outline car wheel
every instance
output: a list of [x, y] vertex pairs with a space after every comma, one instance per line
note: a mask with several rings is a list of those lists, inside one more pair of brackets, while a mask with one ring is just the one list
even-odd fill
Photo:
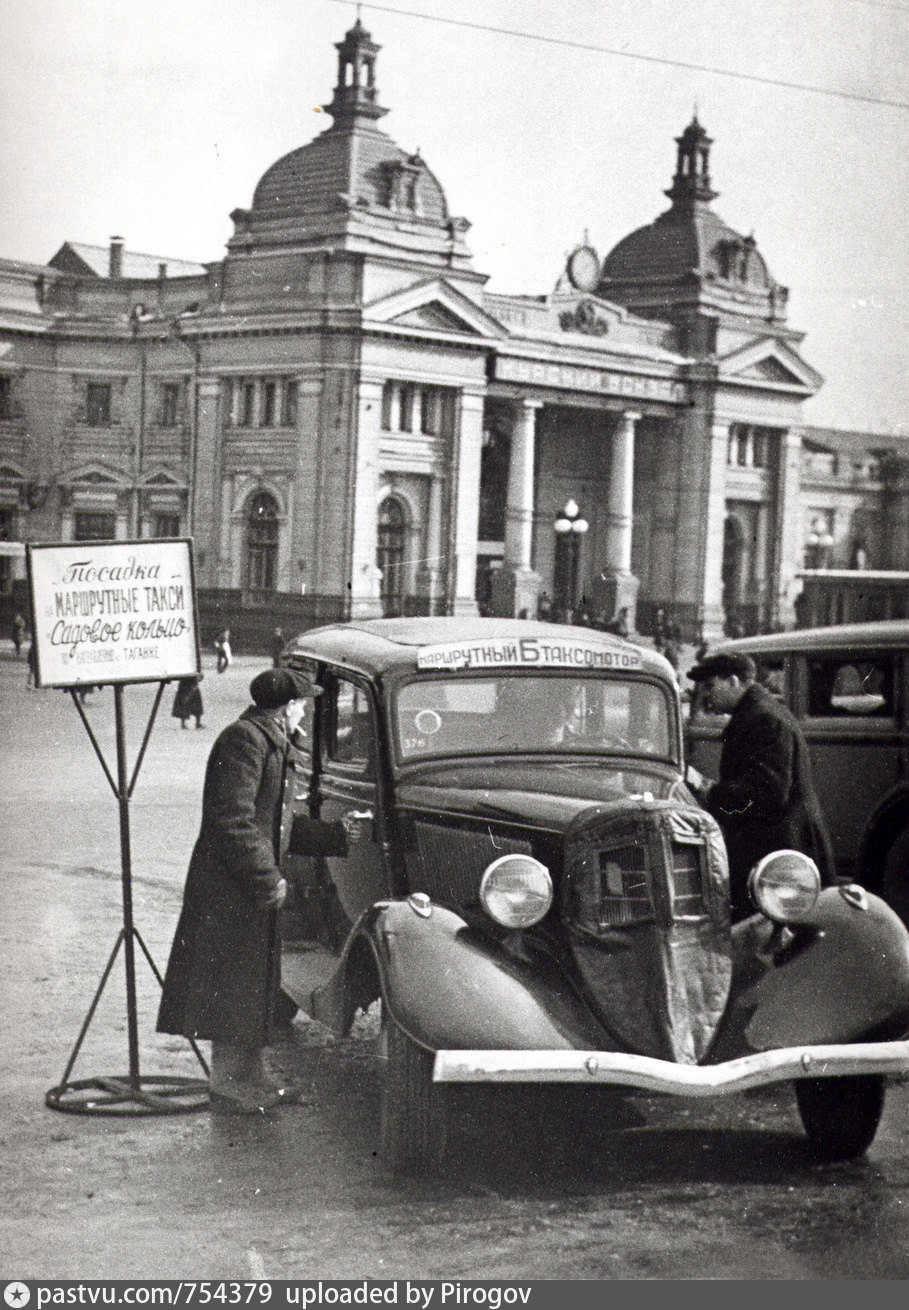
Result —
[[862, 1155], [873, 1142], [883, 1111], [885, 1095], [884, 1079], [879, 1075], [796, 1080], [795, 1086], [796, 1096], [801, 1119], [815, 1157], [826, 1162], [852, 1159]]
[[885, 852], [881, 876], [880, 891], [883, 898], [908, 926], [909, 924], [909, 828], [906, 828], [894, 838]]
[[389, 1167], [403, 1172], [440, 1166], [444, 1155], [447, 1132], [447, 1088], [432, 1082], [434, 1055], [410, 1039], [389, 1015], [385, 1022], [384, 1041], [387, 1056], [380, 1100], [380, 1155]]

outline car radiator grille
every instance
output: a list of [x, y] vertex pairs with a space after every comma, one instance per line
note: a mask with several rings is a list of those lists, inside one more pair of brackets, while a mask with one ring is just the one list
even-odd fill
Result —
[[500, 856], [512, 853], [531, 853], [530, 841], [502, 837], [487, 828], [480, 830], [461, 829], [439, 824], [417, 821], [414, 825], [415, 848], [408, 852], [408, 880], [411, 891], [424, 891], [433, 899], [445, 904], [463, 905], [477, 903], [481, 876], [490, 863]]
[[649, 814], [616, 822], [596, 821], [576, 834], [567, 851], [566, 907], [570, 920], [592, 933], [649, 921], [699, 920], [711, 915], [716, 897], [711, 897], [711, 885], [716, 876], [709, 850], [708, 819], [656, 809]]

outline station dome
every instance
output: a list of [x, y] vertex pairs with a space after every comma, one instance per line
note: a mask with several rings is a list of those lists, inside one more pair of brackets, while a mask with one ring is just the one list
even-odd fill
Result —
[[678, 299], [672, 291], [699, 285], [713, 288], [717, 296], [744, 307], [746, 303], [770, 302], [773, 315], [785, 300], [785, 290], [776, 283], [752, 235], [744, 236], [733, 229], [709, 206], [718, 193], [712, 189], [709, 172], [709, 152], [713, 142], [695, 116], [677, 141], [677, 168], [672, 185], [666, 192], [672, 206], [649, 225], [639, 228], [620, 241], [604, 259], [597, 291], [606, 299], [634, 307], [656, 308], [661, 299], [667, 305]]
[[333, 117], [332, 126], [311, 142], [288, 153], [269, 167], [256, 186], [250, 211], [240, 212], [248, 221], [310, 217], [346, 207], [383, 211], [444, 227], [449, 221], [448, 205], [441, 186], [418, 152], [409, 154], [377, 127], [377, 120], [388, 111], [379, 105], [375, 76], [376, 56], [380, 48], [358, 19], [336, 47], [339, 53], [338, 80], [331, 103], [322, 108]]

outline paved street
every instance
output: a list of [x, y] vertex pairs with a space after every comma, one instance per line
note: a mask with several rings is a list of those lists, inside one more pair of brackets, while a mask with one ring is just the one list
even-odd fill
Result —
[[[700, 1102], [611, 1097], [567, 1108], [568, 1097], [489, 1092], [463, 1117], [456, 1160], [438, 1179], [398, 1180], [373, 1155], [378, 1090], [368, 1033], [336, 1043], [316, 1024], [299, 1024], [295, 1040], [275, 1050], [275, 1063], [303, 1078], [311, 1091], [306, 1104], [250, 1121], [209, 1115], [132, 1119], [64, 1115], [45, 1108], [43, 1097], [61, 1075], [121, 923], [117, 807], [68, 695], [25, 689], [25, 663], [12, 661], [11, 650], [0, 653], [0, 756], [3, 848], [1, 1012], [5, 1015], [0, 1081], [4, 1178], [0, 1242], [8, 1278], [752, 1278], [909, 1277], [909, 1087], [891, 1089], [881, 1130], [866, 1160], [846, 1166], [816, 1167], [808, 1164], [791, 1091], [757, 1092], [711, 1108]], [[167, 690], [132, 806], [136, 925], [161, 968], [166, 960], [196, 825], [206, 756], [216, 732], [244, 707], [249, 679], [266, 662], [241, 659], [222, 678], [206, 663], [204, 729], [182, 731], [169, 713], [173, 690]], [[126, 1072], [128, 1065], [122, 965], [117, 965], [72, 1076]], [[194, 1075], [196, 1061], [182, 1042], [154, 1035], [157, 986], [142, 958], [137, 960], [142, 1071]], [[96, 694], [85, 710], [113, 765], [113, 704], [110, 690]], [[153, 694], [147, 687], [125, 690], [130, 751], [135, 754]]]

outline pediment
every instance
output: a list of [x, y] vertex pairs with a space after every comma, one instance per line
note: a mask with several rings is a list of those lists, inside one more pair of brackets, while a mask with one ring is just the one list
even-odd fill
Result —
[[428, 329], [455, 332], [474, 332], [474, 328], [462, 318], [448, 309], [440, 301], [434, 301], [395, 317], [389, 321], [403, 326], [422, 327]]
[[99, 464], [93, 464], [80, 467], [70, 472], [63, 480], [67, 485], [76, 486], [119, 488], [127, 485], [127, 480], [121, 472]]
[[437, 332], [447, 332], [465, 335], [500, 338], [508, 335], [506, 327], [484, 309], [445, 279], [433, 279], [381, 298], [366, 305], [364, 317], [366, 321]]
[[722, 380], [790, 389], [803, 394], [814, 394], [822, 384], [823, 377], [808, 364], [788, 342], [771, 338], [751, 343], [719, 358], [720, 373]]
[[169, 470], [161, 468], [153, 471], [142, 477], [142, 485], [147, 487], [172, 489], [173, 488], [182, 488], [185, 484]]
[[777, 358], [771, 356], [753, 365], [749, 368], [740, 371], [738, 376], [779, 383], [787, 384], [799, 383], [800, 379], [789, 369], [784, 366]]

